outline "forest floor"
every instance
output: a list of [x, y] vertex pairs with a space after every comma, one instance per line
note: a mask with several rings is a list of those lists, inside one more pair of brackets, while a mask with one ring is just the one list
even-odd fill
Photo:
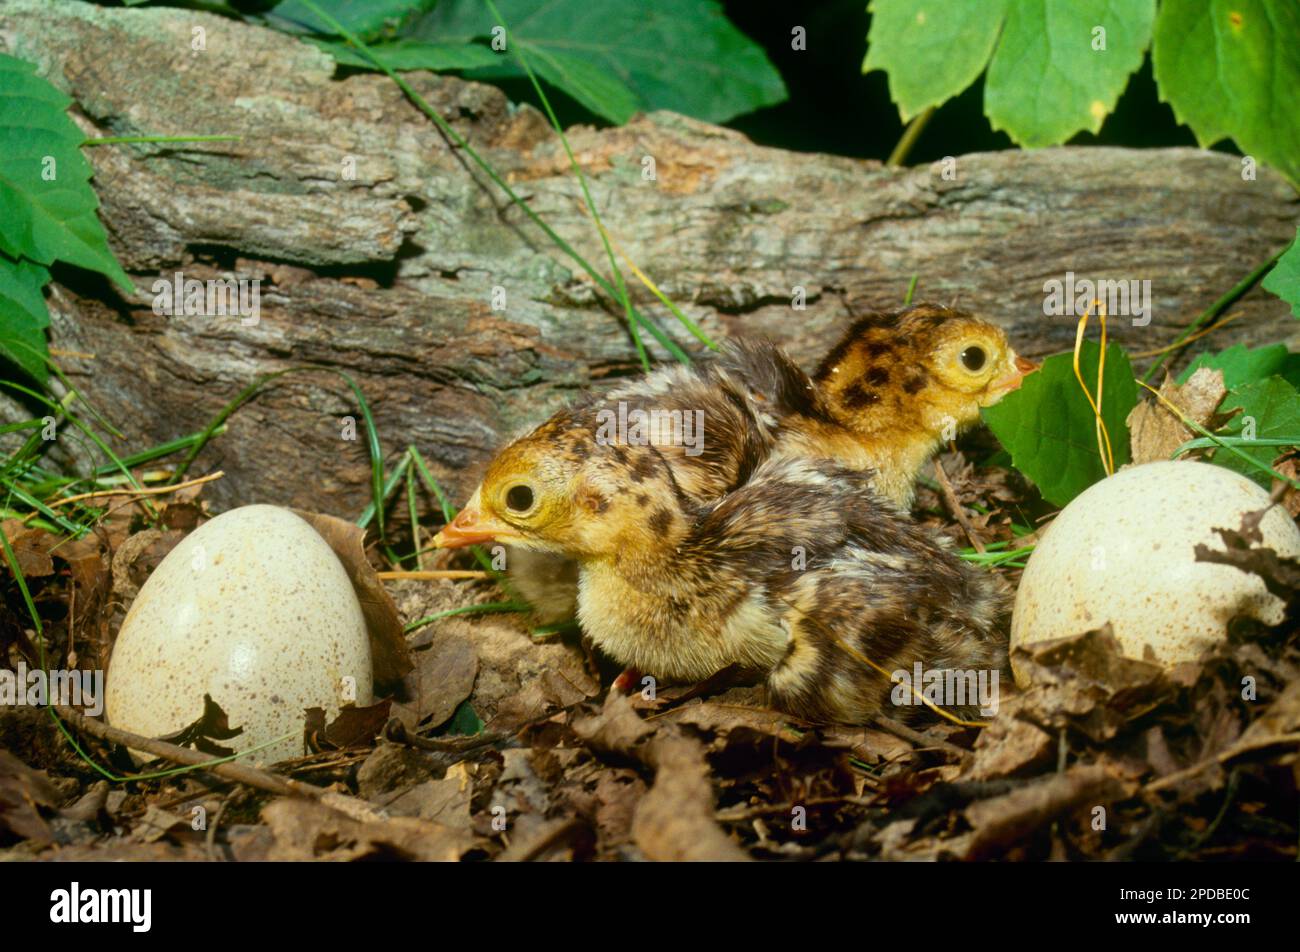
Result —
[[[368, 858], [459, 860], [811, 859], [1183, 859], [1296, 859], [1300, 728], [1300, 572], [1253, 546], [1248, 526], [1228, 540], [1243, 565], [1291, 603], [1291, 617], [1279, 628], [1239, 627], [1213, 653], [1170, 670], [1122, 657], [1105, 629], [1035, 647], [1019, 656], [1033, 686], [1020, 693], [1006, 678], [997, 715], [981, 728], [935, 719], [907, 726], [889, 717], [855, 728], [808, 725], [767, 708], [760, 688], [662, 689], [654, 699], [608, 690], [614, 673], [571, 628], [541, 634], [519, 613], [444, 615], [405, 636], [414, 668], [380, 692], [375, 706], [307, 723], [308, 755], [233, 777], [221, 767], [148, 780], [106, 780], [173, 765], [180, 757], [138, 769], [97, 723], [60, 711], [85, 755], [76, 753], [49, 708], [0, 706], [0, 857], [12, 859], [350, 860]], [[105, 667], [111, 641], [138, 586], [176, 542], [207, 517], [197, 487], [160, 503], [160, 528], [143, 529], [133, 506], [118, 507], [86, 540], [74, 543], [10, 522], [5, 526], [42, 618], [53, 667]], [[1023, 488], [1007, 470], [972, 468], [956, 453], [943, 462], [966, 517], [958, 527], [934, 488], [922, 491], [918, 508], [962, 543], [1003, 538]], [[490, 579], [388, 582], [394, 612], [402, 624], [451, 610], [503, 601]], [[0, 648], [10, 660], [38, 664], [34, 629], [8, 578]], [[177, 741], [210, 755], [223, 753], [223, 715], [215, 709]]]

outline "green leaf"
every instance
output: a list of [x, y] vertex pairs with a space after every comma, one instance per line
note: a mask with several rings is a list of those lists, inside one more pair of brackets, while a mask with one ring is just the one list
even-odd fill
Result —
[[1300, 84], [1300, 4], [1290, 0], [1163, 0], [1154, 30], [1153, 65], [1160, 98], [1170, 104], [1178, 121], [1188, 125], [1203, 148], [1230, 137], [1243, 152], [1276, 166], [1294, 184], [1300, 185], [1300, 124], [1297, 120], [1296, 97]]
[[72, 101], [36, 73], [34, 65], [0, 53], [0, 86], [6, 93], [0, 100], [0, 251], [14, 259], [27, 258], [44, 266], [60, 260], [104, 274], [129, 293], [135, 290], [108, 247], [105, 232], [97, 216], [98, 201], [89, 183], [93, 168], [78, 150], [85, 137], [64, 111]]
[[475, 735], [482, 732], [485, 725], [472, 706], [468, 699], [459, 704], [452, 716], [442, 729], [436, 732], [440, 735]]
[[47, 269], [28, 261], [16, 260], [0, 253], [0, 356], [10, 361], [43, 386], [49, 376], [45, 358], [48, 352], [44, 329], [49, 323], [48, 310], [41, 290], [50, 279]]
[[[554, 0], [539, 5], [535, 0], [500, 0], [497, 5], [513, 37], [538, 75], [601, 116], [620, 122], [636, 110], [667, 109], [716, 123], [785, 100], [786, 92], [780, 77], [760, 47], [730, 24], [716, 0], [626, 0], [597, 3], [587, 0]], [[444, 0], [433, 11], [418, 18], [403, 33], [410, 38], [445, 43], [490, 39], [497, 24], [481, 0]], [[510, 51], [500, 51], [500, 63], [482, 78], [522, 77], [524, 73]]]
[[[982, 411], [985, 421], [1011, 455], [1015, 467], [1037, 484], [1045, 499], [1061, 507], [1106, 474], [1100, 458], [1094, 414], [1075, 377], [1071, 352], [1047, 357], [1039, 371], [1027, 375], [1019, 389], [1008, 394], [999, 403]], [[1137, 387], [1127, 355], [1118, 344], [1111, 343], [1107, 349], [1101, 413], [1109, 434], [1116, 470], [1130, 459], [1126, 418], [1137, 402]], [[1084, 341], [1080, 355], [1080, 370], [1095, 398], [1099, 347], [1094, 341]]]
[[1202, 353], [1177, 378], [1179, 384], [1185, 383], [1198, 368], [1206, 367], [1223, 371], [1225, 387], [1230, 390], [1243, 384], [1263, 379], [1279, 372], [1287, 365], [1291, 356], [1286, 346], [1279, 344], [1249, 349], [1245, 344], [1237, 344], [1216, 354]]
[[[475, 43], [439, 43], [402, 39], [390, 43], [372, 44], [369, 49], [390, 68], [399, 71], [423, 69], [437, 71], [463, 70], [496, 65], [501, 58], [485, 46]], [[331, 54], [340, 65], [370, 68], [373, 64], [359, 50], [345, 42], [316, 40], [315, 44]]]
[[549, 84], [563, 90], [589, 110], [617, 124], [625, 123], [638, 110], [638, 101], [634, 93], [624, 84], [611, 76], [607, 70], [580, 57], [551, 51], [537, 43], [521, 43], [528, 62], [540, 78]]
[[878, 69], [887, 72], [890, 95], [905, 122], [931, 106], [937, 106], [967, 89], [986, 67], [1000, 32], [1007, 0], [928, 0], [872, 0], [867, 54], [862, 67], [864, 73]]
[[1294, 316], [1300, 317], [1300, 229], [1297, 229], [1297, 237], [1281, 256], [1275, 266], [1270, 270], [1261, 283], [1262, 287], [1290, 304]]
[[[433, 7], [437, 0], [312, 0], [313, 3], [351, 32], [358, 34], [364, 39], [392, 24], [398, 24], [409, 15], [427, 11]], [[277, 26], [292, 32], [308, 31], [328, 35], [334, 35], [333, 29], [300, 0], [282, 0], [267, 15]]]
[[[1295, 387], [1278, 375], [1244, 384], [1230, 391], [1219, 407], [1225, 412], [1237, 409], [1241, 411], [1220, 431], [1220, 435], [1266, 439], [1294, 438], [1300, 443], [1300, 396]], [[1212, 461], [1227, 468], [1243, 473], [1266, 487], [1270, 484], [1270, 476], [1236, 455], [1220, 449], [1215, 451]], [[1237, 447], [1263, 467], [1271, 466], [1272, 461], [1285, 451], [1285, 447], [1267, 446], [1252, 450], [1248, 445]]]
[[[1036, 147], [1062, 143], [1081, 130], [1099, 131], [1106, 116], [1112, 112], [1131, 75], [1141, 66], [1151, 36], [1156, 0], [1018, 0], [1010, 5], [999, 43], [990, 62], [985, 91], [985, 112], [993, 128], [1004, 130], [1021, 146]], [[1103, 37], [1096, 29], [1104, 29], [1104, 49], [1096, 49]]]

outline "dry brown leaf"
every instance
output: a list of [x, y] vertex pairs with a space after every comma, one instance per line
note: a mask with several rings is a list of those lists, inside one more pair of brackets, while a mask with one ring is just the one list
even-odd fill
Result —
[[189, 831], [191, 827], [190, 821], [150, 803], [143, 818], [138, 821], [133, 833], [134, 838], [145, 843], [151, 843], [162, 839], [174, 831]]
[[365, 530], [351, 522], [327, 515], [294, 509], [292, 511], [310, 524], [330, 546], [348, 573], [363, 611], [370, 638], [375, 682], [387, 683], [399, 680], [412, 669], [413, 663], [406, 641], [402, 622], [393, 601], [364, 552]]
[[127, 602], [138, 594], [140, 588], [166, 556], [183, 539], [183, 534], [177, 531], [164, 531], [153, 529], [147, 529], [125, 538], [114, 551], [112, 561], [112, 592]]
[[312, 860], [345, 861], [391, 859], [426, 861], [457, 861], [474, 846], [473, 836], [466, 831], [418, 819], [403, 817], [367, 822], [353, 820], [315, 801], [287, 797], [276, 800], [263, 809], [262, 816], [274, 837], [274, 843], [267, 852], [267, 858], [274, 861], [295, 861]]
[[23, 575], [29, 579], [51, 575], [54, 570], [50, 552], [59, 543], [59, 537], [42, 529], [24, 525], [21, 520], [13, 519], [1, 523], [0, 527], [11, 548]]
[[463, 762], [452, 765], [442, 779], [425, 781], [405, 791], [386, 805], [388, 812], [394, 816], [405, 816], [435, 822], [454, 830], [470, 831], [472, 827], [470, 804], [474, 788], [470, 768]]
[[1052, 731], [1069, 726], [1080, 731], [1095, 742], [1103, 742], [1114, 736], [1131, 717], [1147, 708], [1158, 698], [1172, 692], [1160, 665], [1124, 657], [1108, 626], [1103, 629], [1018, 647], [1012, 652], [1015, 663], [1026, 675], [1032, 687], [1004, 703], [1000, 717], [1018, 716]]
[[359, 707], [350, 704], [343, 706], [334, 720], [326, 724], [324, 708], [315, 707], [307, 709], [306, 732], [311, 748], [317, 750], [329, 749], [342, 750], [367, 747], [371, 745], [389, 720], [392, 704], [390, 699], [383, 699], [372, 705]]
[[458, 707], [472, 692], [478, 671], [478, 659], [473, 645], [468, 639], [444, 633], [436, 638], [427, 649], [413, 652], [414, 668], [404, 677], [401, 690], [392, 707], [392, 714], [413, 730], [423, 724], [429, 727], [437, 727], [450, 719]]
[[975, 759], [963, 779], [980, 780], [1012, 776], [1028, 772], [1049, 762], [1056, 749], [1056, 744], [1052, 736], [1035, 725], [1013, 717], [1005, 716], [994, 719], [981, 733], [975, 744]]
[[7, 751], [0, 749], [0, 830], [6, 829], [17, 837], [47, 844], [52, 841], [51, 832], [37, 807], [51, 808], [57, 805], [59, 797], [46, 772], [32, 768]]
[[741, 861], [750, 858], [717, 824], [710, 771], [701, 742], [673, 732], [662, 731], [646, 745], [647, 760], [655, 767], [655, 779], [651, 788], [639, 802], [634, 815], [632, 830], [636, 843], [649, 859], [663, 861]]
[[1076, 765], [1063, 772], [997, 797], [977, 801], [966, 807], [964, 813], [973, 831], [962, 839], [958, 850], [965, 859], [978, 860], [997, 855], [1009, 845], [1031, 834], [1053, 819], [1074, 810], [1089, 810], [1129, 796], [1137, 786], [1118, 778], [1099, 765]]
[[656, 771], [652, 787], [639, 801], [632, 824], [633, 837], [644, 854], [652, 860], [732, 861], [749, 859], [746, 853], [727, 835], [715, 819], [713, 791], [703, 745], [669, 723], [653, 728], [637, 715], [628, 697], [612, 691], [599, 715], [574, 722], [574, 732], [590, 746], [603, 752], [635, 757]]
[[[1182, 444], [1198, 436], [1161, 402], [1152, 398], [1143, 401], [1133, 408], [1127, 419], [1131, 438], [1132, 465], [1169, 459]], [[1200, 367], [1183, 385], [1178, 385], [1167, 373], [1159, 392], [1187, 418], [1203, 427], [1207, 428], [1226, 392], [1221, 370]]]
[[426, 754], [394, 744], [382, 742], [358, 768], [357, 777], [358, 791], [363, 799], [382, 804], [430, 778], [434, 767]]
[[[1283, 484], [1281, 480], [1273, 479], [1271, 489], [1274, 499], [1280, 499], [1281, 504], [1293, 518], [1300, 517], [1300, 492], [1291, 486]], [[1300, 454], [1294, 452], [1275, 462], [1274, 467], [1278, 472], [1294, 481], [1300, 480]]]
[[653, 721], [689, 725], [698, 729], [724, 735], [737, 728], [745, 728], [796, 744], [802, 735], [791, 727], [794, 720], [790, 715], [772, 709], [719, 703], [712, 701], [703, 701], [685, 704], [655, 717]]

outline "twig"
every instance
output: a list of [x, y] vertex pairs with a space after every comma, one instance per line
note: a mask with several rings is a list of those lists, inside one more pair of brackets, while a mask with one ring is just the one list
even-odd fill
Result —
[[392, 717], [383, 729], [383, 735], [386, 740], [425, 750], [447, 753], [465, 754], [482, 747], [492, 746], [511, 739], [511, 735], [485, 732], [480, 734], [456, 736], [444, 738], [430, 738], [422, 736], [409, 729], [399, 718]]
[[1213, 757], [1150, 782], [1143, 788], [1143, 792], [1153, 792], [1174, 786], [1203, 772], [1213, 766], [1224, 764], [1238, 756], [1270, 746], [1300, 742], [1300, 732], [1276, 735], [1267, 739], [1265, 744], [1242, 746], [1240, 742]]
[[[317, 801], [361, 822], [379, 821], [386, 818], [364, 801], [287, 778], [235, 761], [228, 761], [207, 767], [209, 772], [228, 780], [278, 795], [295, 795]], [[99, 739], [151, 754], [181, 765], [202, 766], [209, 763], [212, 758], [201, 752], [115, 728], [86, 716], [71, 707], [56, 705], [54, 709], [66, 724]]]
[[215, 840], [217, 829], [232, 796], [228, 795], [221, 799], [218, 809], [208, 828], [206, 836], [206, 847], [210, 862], [221, 862], [216, 852]]
[[751, 807], [734, 807], [715, 812], [715, 818], [720, 822], [743, 822], [769, 814], [782, 814], [787, 815], [796, 807], [808, 808], [840, 804], [867, 807], [873, 805], [874, 799], [852, 796], [837, 796], [833, 797], [816, 798], [796, 803], [758, 805]]
[[1175, 339], [1165, 353], [1161, 354], [1152, 364], [1141, 378], [1142, 382], [1149, 382], [1156, 372], [1163, 364], [1169, 353], [1184, 346], [1204, 324], [1214, 318], [1248, 291], [1265, 273], [1271, 269], [1286, 249], [1285, 247], [1278, 250], [1194, 319]]
[[1233, 767], [1229, 773], [1227, 787], [1223, 801], [1214, 819], [1204, 831], [1197, 836], [1189, 848], [1181, 852], [1177, 858], [1181, 860], [1191, 855], [1207, 843], [1213, 836], [1226, 816], [1229, 808], [1236, 796], [1240, 780], [1241, 769]]
[[219, 479], [224, 476], [224, 471], [217, 471], [210, 474], [172, 485], [131, 490], [116, 489], [112, 490], [100, 490], [63, 497], [48, 503], [51, 508], [86, 499], [127, 495], [134, 498], [142, 496], [163, 495]]
[[934, 468], [936, 477], [946, 504], [954, 517], [961, 526], [972, 545], [979, 554], [986, 554], [986, 549], [984, 544], [975, 533], [962, 505], [958, 499], [939, 459], [934, 458]]
[[878, 714], [874, 719], [874, 723], [881, 728], [899, 738], [921, 747], [930, 747], [943, 750], [956, 755], [964, 761], [971, 757], [971, 752], [943, 740], [929, 736], [913, 729], [891, 718]]
[[491, 577], [490, 573], [477, 570], [396, 570], [375, 573], [382, 580], [425, 580], [448, 579], [487, 579]]

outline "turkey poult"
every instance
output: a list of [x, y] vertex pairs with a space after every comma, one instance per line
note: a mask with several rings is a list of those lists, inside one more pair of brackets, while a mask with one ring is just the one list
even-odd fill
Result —
[[435, 537], [435, 545], [449, 548], [493, 541], [572, 559], [578, 566], [578, 620], [595, 645], [618, 662], [665, 681], [696, 682], [735, 667], [765, 681], [775, 707], [817, 722], [864, 723], [890, 702], [892, 671], [904, 669], [999, 671], [1005, 669], [1007, 594], [998, 578], [964, 562], [936, 533], [914, 522], [871, 491], [869, 476], [824, 460], [770, 457], [758, 463], [738, 488], [707, 504], [686, 493], [675, 467], [658, 447], [597, 442], [591, 408], [564, 411], [501, 451], [463, 511]]
[[993, 405], [1020, 384], [1038, 365], [1017, 355], [1001, 328], [972, 314], [937, 305], [923, 304], [896, 311], [873, 313], [857, 319], [825, 357], [811, 380], [777, 349], [766, 343], [737, 342], [719, 360], [751, 386], [750, 396], [779, 421], [779, 454], [836, 460], [848, 469], [873, 472], [872, 484], [877, 493], [905, 508], [910, 506], [920, 471], [945, 442], [979, 422], [981, 409]]

